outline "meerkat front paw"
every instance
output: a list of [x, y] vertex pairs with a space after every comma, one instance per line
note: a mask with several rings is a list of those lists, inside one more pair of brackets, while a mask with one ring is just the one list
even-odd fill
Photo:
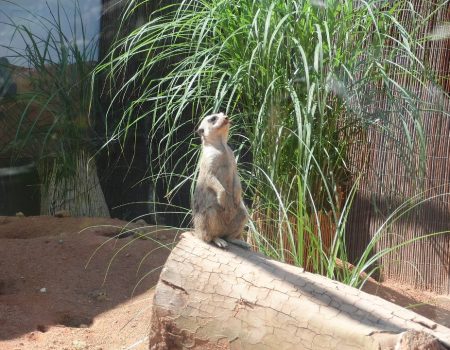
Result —
[[226, 203], [227, 197], [226, 199], [227, 193], [224, 191], [220, 191], [222, 192], [218, 192], [217, 196], [217, 200], [219, 205], [221, 208], [225, 208], [227, 207]]
[[219, 238], [214, 238], [212, 242], [220, 248], [225, 249], [228, 247], [228, 243], [223, 239]]

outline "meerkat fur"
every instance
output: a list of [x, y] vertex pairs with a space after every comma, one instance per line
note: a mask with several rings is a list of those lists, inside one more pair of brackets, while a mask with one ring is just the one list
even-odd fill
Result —
[[233, 153], [227, 142], [230, 125], [229, 117], [222, 113], [205, 116], [197, 130], [202, 140], [202, 148], [199, 163], [199, 173], [194, 193], [192, 209], [193, 213], [194, 232], [197, 237], [207, 242], [212, 242], [223, 249], [228, 246], [227, 241], [241, 246], [248, 249], [249, 245], [239, 238], [248, 219], [246, 208], [242, 200], [242, 189], [240, 180], [238, 175], [236, 161]]

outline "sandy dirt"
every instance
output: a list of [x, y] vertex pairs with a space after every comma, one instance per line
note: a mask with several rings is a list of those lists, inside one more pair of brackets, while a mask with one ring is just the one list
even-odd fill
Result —
[[[134, 231], [122, 234], [120, 239], [115, 238], [128, 223], [119, 220], [99, 218], [60, 218], [41, 216], [37, 217], [0, 217], [0, 350], [86, 350], [135, 350], [148, 349], [148, 340], [153, 290], [161, 268], [168, 256], [170, 247], [176, 242], [177, 231], [151, 228], [126, 227]], [[450, 297], [421, 292], [394, 282], [387, 282], [382, 285], [370, 282], [365, 290], [413, 310], [450, 328]], [[153, 239], [139, 239], [142, 233]]]
[[177, 232], [164, 230], [148, 234], [159, 242], [136, 238], [141, 233], [146, 233], [145, 229], [135, 229], [136, 233], [120, 239], [114, 238], [127, 223], [119, 220], [91, 218], [58, 218], [42, 216], [21, 218], [11, 217], [0, 217], [0, 350], [24, 349], [29, 350], [65, 349], [69, 350], [92, 349], [99, 350], [130, 349], [148, 349], [148, 337], [151, 311], [152, 289], [156, 283], [161, 268], [168, 256], [170, 246], [174, 241]]
[[416, 290], [412, 287], [392, 280], [388, 280], [380, 284], [372, 282], [367, 283], [364, 287], [363, 290], [371, 294], [377, 295], [391, 302], [409, 309], [430, 319], [445, 326], [450, 328], [450, 295], [440, 295], [430, 292]]

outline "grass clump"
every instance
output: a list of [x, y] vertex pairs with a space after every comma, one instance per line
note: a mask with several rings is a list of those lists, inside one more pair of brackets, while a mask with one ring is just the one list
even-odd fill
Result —
[[[113, 101], [132, 89], [139, 96], [129, 104], [122, 119], [111, 131], [114, 139], [126, 138], [133, 125], [141, 118], [151, 118], [150, 139], [159, 138], [160, 167], [152, 176], [173, 178], [172, 164], [166, 160], [182, 145], [191, 143], [191, 134], [181, 140], [175, 136], [188, 123], [195, 123], [209, 112], [225, 111], [232, 117], [234, 137], [241, 141], [234, 145], [240, 162], [246, 152], [251, 154], [251, 164], [241, 164], [242, 175], [247, 186], [246, 194], [252, 208], [249, 236], [258, 248], [274, 258], [303, 266], [316, 272], [357, 286], [361, 272], [370, 274], [375, 262], [369, 257], [374, 244], [369, 245], [360, 262], [352, 270], [339, 262], [347, 260], [345, 237], [346, 222], [357, 190], [361, 170], [349, 166], [349, 153], [356, 141], [364, 143], [368, 128], [377, 128], [395, 143], [396, 151], [412, 174], [421, 171], [424, 158], [425, 140], [421, 117], [424, 105], [417, 92], [434, 78], [416, 52], [425, 44], [418, 34], [428, 20], [421, 17], [410, 1], [364, 1], [336, 0], [319, 1], [307, 0], [288, 1], [282, 0], [186, 0], [175, 4], [163, 5], [142, 25], [120, 40], [97, 72], [108, 72], [112, 80], [127, 68], [129, 62], [137, 58], [139, 63], [136, 71], [113, 96]], [[184, 182], [193, 180], [198, 147], [193, 147], [176, 162], [186, 164], [169, 191], [176, 191]], [[140, 10], [146, 1], [132, 1], [125, 12], [124, 21]], [[399, 19], [408, 14], [412, 22], [406, 28]], [[163, 66], [167, 73], [155, 79], [154, 72]], [[419, 90], [413, 91], [407, 87], [415, 85]]]
[[[95, 40], [87, 38], [79, 4], [75, 2], [71, 11], [58, 2], [54, 7], [47, 4], [49, 17], [42, 17], [25, 8], [6, 1], [13, 8], [26, 15], [26, 19], [9, 17], [5, 14], [8, 20], [4, 25], [12, 31], [11, 45], [5, 47], [11, 54], [10, 58], [25, 63], [27, 68], [15, 67], [16, 75], [24, 85], [14, 98], [4, 102], [1, 107], [10, 116], [4, 122], [14, 136], [2, 151], [14, 158], [30, 157], [36, 160], [43, 185], [42, 212], [48, 214], [63, 209], [71, 210], [72, 215], [109, 215], [99, 185], [95, 165], [88, 162], [100, 143], [96, 138], [92, 115], [96, 113], [99, 104], [91, 90], [91, 74], [97, 60], [97, 44]], [[25, 49], [13, 46], [14, 42]]]

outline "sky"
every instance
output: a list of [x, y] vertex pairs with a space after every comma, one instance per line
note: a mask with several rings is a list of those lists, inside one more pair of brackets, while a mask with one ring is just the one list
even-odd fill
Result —
[[[26, 60], [10, 56], [14, 55], [8, 47], [13, 47], [21, 53], [26, 46], [24, 42], [18, 34], [14, 34], [15, 28], [10, 26], [11, 20], [18, 24], [24, 25], [32, 31], [36, 36], [45, 38], [48, 31], [45, 26], [49, 27], [49, 23], [45, 20], [52, 20], [51, 13], [56, 15], [59, 2], [60, 8], [66, 10], [68, 20], [61, 10], [61, 26], [66, 36], [73, 40], [77, 40], [79, 45], [82, 41], [80, 16], [74, 16], [75, 12], [75, 7], [77, 3], [80, 9], [82, 19], [84, 24], [86, 41], [97, 40], [99, 33], [101, 9], [101, 0], [0, 0], [0, 57], [7, 57], [10, 62], [17, 65], [27, 66]], [[74, 35], [71, 33], [76, 25], [78, 34]], [[95, 59], [98, 54], [96, 50]], [[56, 57], [52, 54], [52, 58]]]

